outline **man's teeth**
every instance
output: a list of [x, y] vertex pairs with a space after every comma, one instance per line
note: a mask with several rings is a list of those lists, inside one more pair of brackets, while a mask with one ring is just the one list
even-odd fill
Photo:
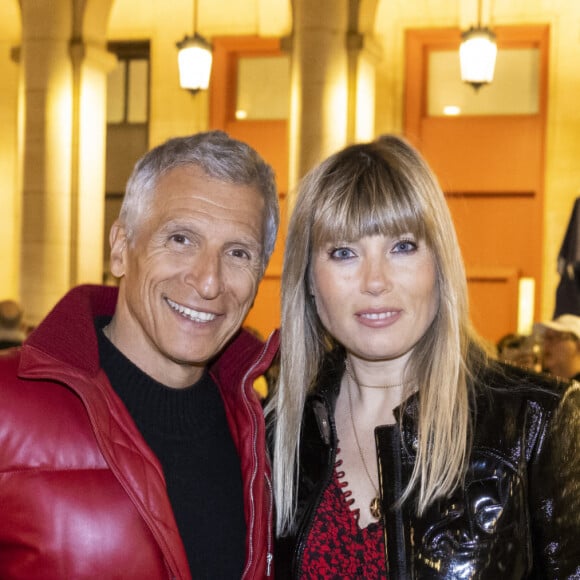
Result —
[[381, 313], [366, 313], [361, 316], [372, 320], [381, 320], [389, 318], [395, 315], [395, 313], [393, 312], [383, 312]]
[[169, 306], [174, 310], [193, 321], [198, 322], [208, 322], [214, 320], [216, 317], [216, 315], [211, 313], [206, 312], [202, 312], [191, 309], [177, 303], [167, 298], [166, 300]]

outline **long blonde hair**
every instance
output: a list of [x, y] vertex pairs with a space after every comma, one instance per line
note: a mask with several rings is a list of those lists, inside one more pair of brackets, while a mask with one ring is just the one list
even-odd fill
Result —
[[418, 428], [419, 443], [415, 468], [401, 501], [405, 500], [413, 489], [417, 489], [417, 512], [421, 513], [435, 499], [451, 492], [462, 480], [470, 444], [470, 416], [469, 357], [476, 353], [483, 355], [469, 324], [466, 279], [455, 231], [444, 196], [435, 177], [417, 151], [398, 136], [385, 136], [372, 143], [352, 145], [333, 155], [311, 171], [302, 181], [287, 235], [282, 282], [281, 358], [279, 380], [267, 409], [268, 419], [272, 422], [274, 491], [277, 508], [277, 532], [282, 535], [293, 527], [295, 516], [297, 464], [301, 424], [306, 397], [312, 389], [330, 340], [320, 322], [309, 288], [310, 261], [314, 251], [329, 240], [356, 240], [364, 236], [380, 234], [397, 235], [409, 232], [425, 242], [432, 252], [436, 263], [439, 303], [435, 320], [414, 348], [406, 373], [416, 378], [420, 386]]

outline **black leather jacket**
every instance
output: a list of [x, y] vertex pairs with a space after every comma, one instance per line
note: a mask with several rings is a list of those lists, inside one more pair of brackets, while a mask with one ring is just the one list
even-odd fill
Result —
[[[473, 444], [464, 485], [449, 497], [437, 501], [419, 518], [414, 511], [412, 498], [400, 510], [392, 507], [408, 481], [414, 464], [416, 399], [407, 404], [401, 431], [398, 426], [378, 426], [375, 431], [382, 503], [385, 516], [385, 562], [389, 580], [430, 579], [484, 579], [488, 580], [534, 578], [580, 578], [580, 385], [557, 384], [543, 377], [498, 364], [483, 370], [476, 384]], [[339, 363], [323, 372], [315, 394], [309, 397], [303, 423], [298, 499], [298, 525], [295, 533], [278, 540], [276, 559], [277, 578], [299, 578], [304, 544], [322, 494], [332, 475], [336, 458], [336, 432], [333, 413], [343, 366]]]

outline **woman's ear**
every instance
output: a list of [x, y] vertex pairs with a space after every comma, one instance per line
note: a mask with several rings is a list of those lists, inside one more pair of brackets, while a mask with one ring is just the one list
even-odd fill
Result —
[[109, 236], [109, 241], [111, 249], [110, 258], [110, 269], [112, 274], [117, 278], [122, 277], [125, 273], [126, 262], [127, 234], [125, 227], [117, 220], [111, 228]]

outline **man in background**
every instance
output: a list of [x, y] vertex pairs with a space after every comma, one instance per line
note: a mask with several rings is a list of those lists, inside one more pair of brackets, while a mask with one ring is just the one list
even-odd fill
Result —
[[580, 317], [570, 314], [564, 314], [551, 321], [547, 321], [536, 325], [536, 329], [542, 339], [543, 347], [543, 366], [544, 370], [556, 376], [580, 381]]
[[279, 221], [277, 196], [272, 169], [248, 146], [217, 131], [171, 140], [150, 151], [136, 166], [127, 186], [121, 212], [111, 231], [111, 270], [120, 287], [81, 286], [69, 292], [30, 336], [23, 347], [0, 359], [0, 579], [120, 578], [127, 579], [260, 578], [271, 575], [271, 497], [261, 405], [251, 385], [268, 367], [275, 350], [239, 328], [252, 304], [274, 246]]
[[23, 311], [19, 304], [13, 300], [4, 300], [0, 302], [0, 349], [4, 349], [19, 346], [21, 345], [25, 337], [25, 333], [23, 327]]
[[539, 344], [537, 343], [534, 335], [526, 335], [515, 333], [510, 333], [505, 335], [498, 341], [496, 345], [498, 357], [501, 361], [537, 372], [542, 372], [542, 365], [540, 353], [541, 349]]

